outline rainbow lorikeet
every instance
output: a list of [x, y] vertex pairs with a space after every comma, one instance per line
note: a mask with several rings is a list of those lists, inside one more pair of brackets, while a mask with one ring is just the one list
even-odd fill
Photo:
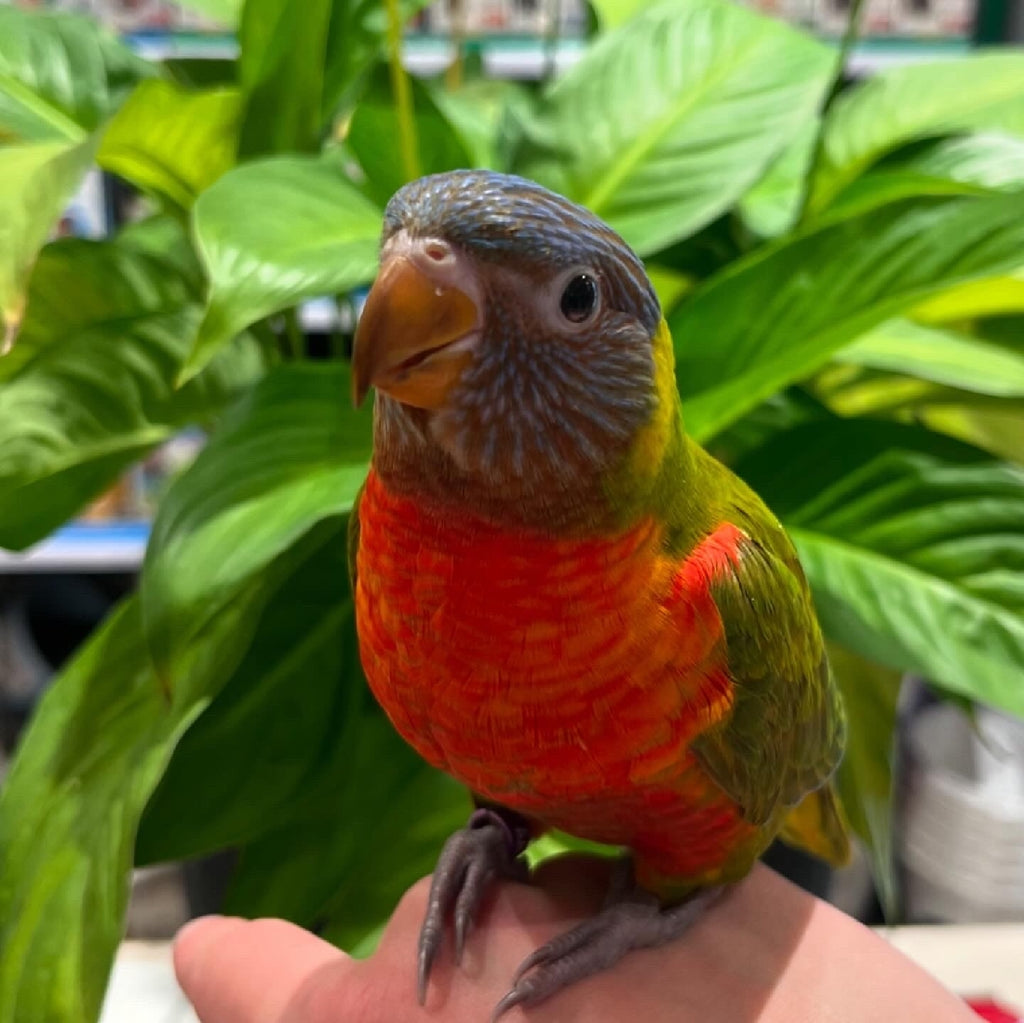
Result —
[[782, 526], [750, 488], [685, 435], [676, 386], [672, 340], [642, 263], [621, 238], [589, 211], [525, 179], [486, 171], [460, 171], [425, 177], [398, 190], [385, 211], [380, 270], [358, 325], [353, 358], [354, 398], [377, 389], [372, 467], [352, 516], [350, 538], [360, 653], [370, 687], [399, 732], [424, 758], [468, 786], [479, 808], [445, 846], [435, 873], [419, 947], [420, 1000], [451, 914], [458, 956], [486, 887], [500, 876], [522, 876], [521, 855], [532, 837], [549, 828], [629, 849], [631, 855], [603, 912], [529, 956], [494, 1013], [538, 1002], [637, 948], [660, 944], [681, 933], [725, 885], [742, 877], [779, 832], [829, 859], [844, 859], [848, 844], [830, 780], [842, 754], [845, 720], [804, 575]]

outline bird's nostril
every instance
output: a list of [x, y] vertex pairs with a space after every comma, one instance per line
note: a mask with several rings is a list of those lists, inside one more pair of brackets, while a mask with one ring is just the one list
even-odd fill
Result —
[[440, 242], [433, 241], [426, 244], [424, 251], [428, 258], [437, 262], [443, 262], [449, 257], [451, 253], [448, 246]]

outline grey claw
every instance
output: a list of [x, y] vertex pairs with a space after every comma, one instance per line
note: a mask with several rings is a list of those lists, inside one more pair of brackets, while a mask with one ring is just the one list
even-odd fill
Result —
[[465, 942], [484, 894], [494, 876], [494, 871], [488, 868], [478, 860], [470, 864], [457, 897], [454, 912], [455, 946], [455, 963], [461, 966]]
[[514, 975], [511, 988], [496, 1006], [490, 1019], [493, 1023], [515, 1006], [534, 1006], [580, 980], [609, 968], [631, 950], [661, 945], [684, 933], [721, 891], [710, 889], [698, 893], [681, 905], [663, 909], [646, 893], [639, 890], [618, 892], [618, 901], [605, 907], [599, 914], [551, 940], [526, 957]]
[[500, 1017], [513, 1008], [521, 1003], [523, 999], [517, 988], [513, 987], [500, 1001], [496, 1006], [489, 1019], [489, 1023], [497, 1023]]
[[449, 913], [453, 914], [456, 964], [461, 962], [466, 942], [484, 895], [497, 877], [518, 878], [525, 875], [525, 868], [517, 858], [517, 848], [509, 844], [510, 829], [506, 824], [485, 823], [465, 828], [451, 836], [445, 844], [435, 870], [418, 944], [417, 992], [420, 1005], [424, 1004], [431, 971], [444, 940], [445, 921]]

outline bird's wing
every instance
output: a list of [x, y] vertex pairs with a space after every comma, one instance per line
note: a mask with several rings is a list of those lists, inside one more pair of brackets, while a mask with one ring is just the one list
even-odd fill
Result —
[[830, 671], [820, 631], [804, 583], [784, 561], [738, 528], [734, 555], [711, 582], [711, 592], [723, 623], [728, 671], [734, 686], [734, 705], [730, 714], [695, 740], [693, 748], [714, 780], [733, 798], [751, 823], [764, 824], [785, 808], [795, 806], [829, 781], [842, 755], [845, 725], [840, 697]]

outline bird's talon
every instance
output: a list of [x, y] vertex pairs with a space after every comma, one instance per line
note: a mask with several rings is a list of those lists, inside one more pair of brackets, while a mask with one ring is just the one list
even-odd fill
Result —
[[709, 889], [692, 896], [690, 900], [677, 906], [662, 909], [638, 890], [620, 892], [617, 902], [607, 906], [596, 916], [545, 943], [525, 958], [514, 974], [511, 988], [497, 1005], [491, 1018], [492, 1023], [516, 1005], [532, 1006], [585, 978], [609, 968], [631, 950], [661, 945], [685, 932], [719, 893], [719, 889]]
[[445, 921], [449, 914], [453, 915], [455, 964], [461, 964], [466, 942], [484, 895], [497, 877], [519, 878], [525, 876], [526, 868], [517, 858], [528, 840], [528, 827], [514, 815], [507, 821], [494, 811], [478, 810], [471, 819], [470, 825], [451, 836], [445, 844], [435, 870], [419, 940], [417, 988], [420, 1004], [424, 1004], [431, 971], [444, 939]]

